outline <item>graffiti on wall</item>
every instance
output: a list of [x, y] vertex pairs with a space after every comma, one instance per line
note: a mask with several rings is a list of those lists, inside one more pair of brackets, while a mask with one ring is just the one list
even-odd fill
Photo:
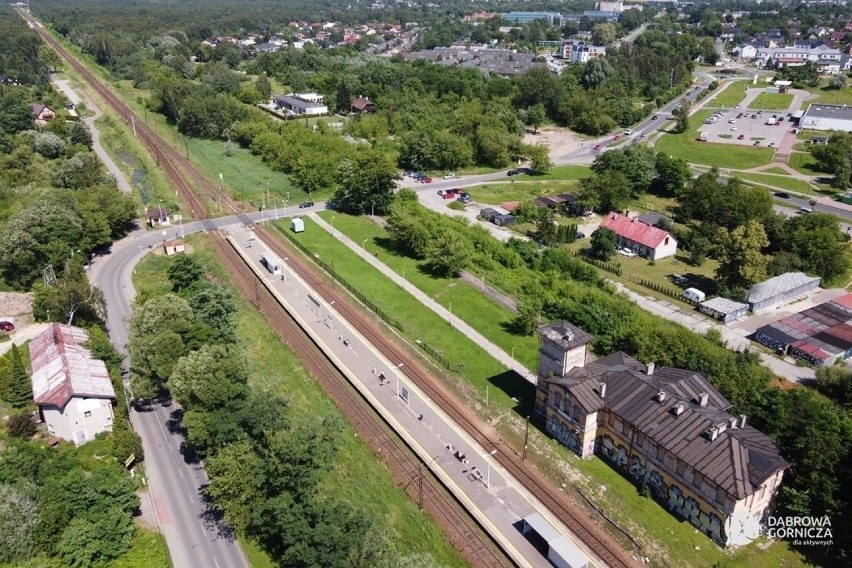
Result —
[[556, 438], [561, 443], [576, 453], [582, 454], [581, 440], [578, 430], [566, 426], [556, 420], [548, 420], [547, 425], [548, 432]]
[[683, 489], [673, 482], [666, 486], [662, 475], [651, 466], [643, 463], [640, 455], [634, 454], [629, 456], [626, 448], [620, 444], [616, 445], [612, 438], [607, 435], [602, 435], [599, 440], [598, 446], [600, 454], [613, 464], [622, 469], [626, 469], [631, 478], [640, 483], [647, 483], [655, 497], [665, 503], [669, 510], [678, 516], [688, 521], [694, 526], [718, 542], [724, 545], [721, 520], [717, 515], [702, 511], [697, 500], [684, 494]]

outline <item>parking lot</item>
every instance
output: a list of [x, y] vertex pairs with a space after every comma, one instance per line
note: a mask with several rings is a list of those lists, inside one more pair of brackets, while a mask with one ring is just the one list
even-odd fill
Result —
[[[702, 131], [708, 134], [707, 141], [710, 142], [769, 147], [778, 147], [785, 133], [789, 131], [794, 127], [794, 123], [785, 111], [762, 111], [734, 109], [717, 115], [719, 120], [714, 124], [700, 124], [698, 137]], [[780, 124], [767, 125], [766, 120], [774, 115], [781, 118]]]

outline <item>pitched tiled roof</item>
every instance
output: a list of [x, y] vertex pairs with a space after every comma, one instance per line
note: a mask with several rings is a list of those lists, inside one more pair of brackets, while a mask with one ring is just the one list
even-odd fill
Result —
[[54, 324], [32, 340], [29, 347], [32, 370], [32, 381], [34, 400], [38, 405], [50, 405], [62, 408], [74, 396], [106, 398], [116, 399], [116, 395], [105, 365], [103, 361], [92, 358], [89, 350], [83, 346], [88, 340], [88, 334], [84, 329], [61, 324]]
[[[735, 418], [726, 412], [731, 403], [700, 374], [692, 371], [663, 367], [646, 374], [647, 367], [626, 354], [618, 352], [593, 362], [582, 368], [574, 368], [564, 377], [553, 377], [547, 381], [565, 385], [586, 414], [601, 410], [611, 411], [666, 450], [739, 500], [754, 492], [767, 478], [788, 465], [770, 438], [751, 426], [730, 427]], [[724, 424], [724, 428], [713, 441], [706, 434], [710, 428]], [[708, 394], [706, 406], [699, 406], [700, 394]], [[677, 405], [683, 405], [683, 411], [677, 416], [672, 410]], [[601, 397], [601, 383], [606, 385], [605, 395]], [[661, 391], [666, 394], [661, 402], [657, 395]]]
[[637, 220], [629, 218], [616, 212], [610, 212], [601, 224], [601, 227], [611, 230], [621, 237], [632, 241], [653, 249], [656, 249], [667, 238], [673, 238], [667, 231], [648, 225]]

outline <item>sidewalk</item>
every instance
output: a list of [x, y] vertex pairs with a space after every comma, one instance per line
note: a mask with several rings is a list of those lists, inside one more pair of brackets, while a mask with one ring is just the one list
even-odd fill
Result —
[[532, 373], [514, 360], [511, 356], [452, 313], [402, 277], [339, 231], [335, 230], [315, 213], [310, 213], [306, 215], [319, 226], [324, 229], [368, 263], [389, 278], [396, 284], [413, 296], [425, 306], [447, 321], [455, 328], [474, 341], [483, 349], [509, 369], [513, 369], [526, 380], [535, 385], [538, 378]]

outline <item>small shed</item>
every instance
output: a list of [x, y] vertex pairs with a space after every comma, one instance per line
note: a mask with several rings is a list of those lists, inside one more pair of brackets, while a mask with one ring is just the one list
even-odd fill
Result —
[[703, 302], [698, 306], [699, 311], [716, 319], [725, 323], [737, 320], [745, 316], [748, 310], [748, 304], [737, 302], [726, 298], [718, 297]]
[[166, 241], [164, 244], [164, 251], [167, 256], [171, 256], [176, 254], [185, 252], [185, 246], [184, 241], [180, 240], [174, 240], [172, 241]]
[[516, 216], [509, 214], [505, 214], [503, 215], [499, 215], [495, 217], [492, 221], [495, 225], [499, 226], [504, 227], [514, 224], [516, 221]]
[[297, 217], [292, 220], [291, 229], [293, 232], [298, 233], [304, 232], [305, 228], [303, 219]]

